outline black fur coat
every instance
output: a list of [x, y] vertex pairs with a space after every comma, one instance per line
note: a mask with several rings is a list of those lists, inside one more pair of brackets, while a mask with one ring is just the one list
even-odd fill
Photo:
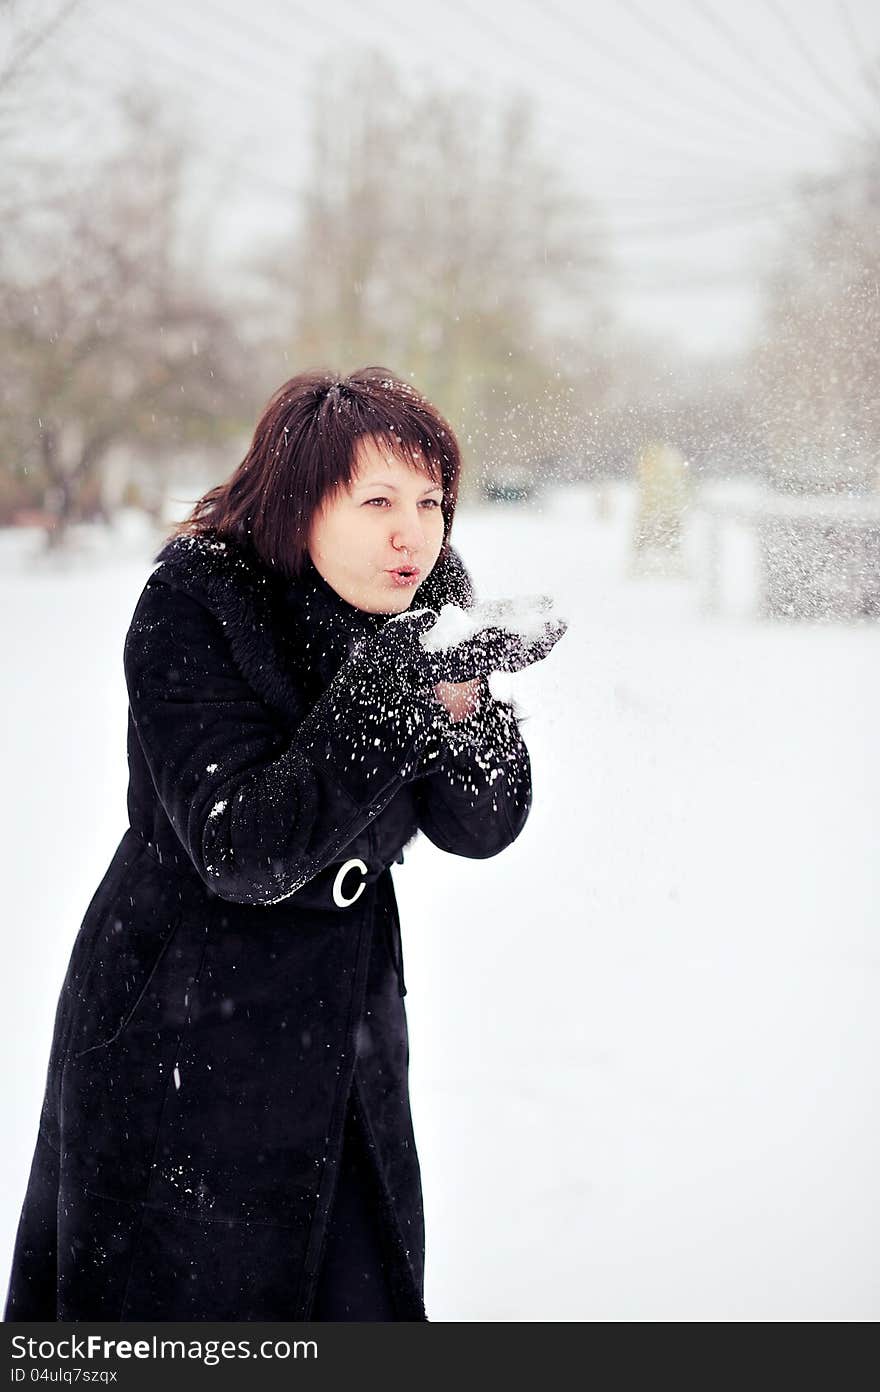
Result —
[[[296, 732], [358, 643], [388, 620], [347, 605], [311, 566], [296, 583], [277, 577], [247, 548], [209, 535], [170, 542], [141, 593], [124, 646], [129, 700], [129, 825], [84, 916], [58, 1003], [39, 1132], [16, 1243], [6, 1308], [6, 1320], [274, 1320], [309, 1319], [348, 1113], [369, 1153], [398, 1318], [423, 1320], [424, 1233], [419, 1168], [410, 1115], [402, 953], [391, 866], [419, 829], [444, 851], [471, 857], [493, 857], [519, 835], [532, 803], [529, 759], [513, 707], [484, 689], [477, 713], [455, 724], [438, 708], [432, 761], [403, 767], [383, 749], [380, 724], [369, 769], [355, 772], [305, 756]], [[471, 583], [454, 549], [448, 547], [410, 606], [472, 603]]]

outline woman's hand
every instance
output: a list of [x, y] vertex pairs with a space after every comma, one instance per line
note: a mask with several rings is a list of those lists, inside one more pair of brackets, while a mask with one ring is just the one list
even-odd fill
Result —
[[471, 714], [478, 705], [481, 680], [477, 678], [460, 683], [440, 682], [434, 685], [434, 692], [437, 698], [443, 705], [454, 721], [462, 719]]
[[436, 684], [462, 686], [495, 672], [515, 673], [546, 657], [567, 629], [567, 622], [560, 618], [549, 618], [538, 624], [530, 623], [521, 630], [512, 624], [509, 628], [502, 619], [475, 630], [470, 636], [440, 646], [433, 641], [430, 628], [420, 637], [425, 669]]

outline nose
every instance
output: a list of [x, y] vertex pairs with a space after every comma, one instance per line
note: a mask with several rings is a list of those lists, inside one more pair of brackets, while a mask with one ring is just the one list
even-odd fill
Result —
[[392, 545], [395, 550], [405, 551], [410, 553], [417, 552], [424, 546], [425, 535], [420, 518], [416, 515], [412, 517], [407, 516], [403, 521], [398, 521], [392, 536]]

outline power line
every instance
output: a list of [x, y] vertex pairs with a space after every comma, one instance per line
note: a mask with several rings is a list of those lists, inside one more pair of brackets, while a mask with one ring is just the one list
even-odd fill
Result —
[[[804, 199], [825, 198], [851, 182], [861, 182], [864, 178], [864, 172], [859, 169], [819, 177], [811, 175], [805, 183], [802, 175], [799, 182], [792, 176], [791, 193], [780, 196], [779, 203], [785, 202], [790, 198]], [[758, 205], [750, 200], [723, 198], [715, 195], [702, 199], [692, 197], [675, 199], [676, 209], [685, 209], [697, 214], [707, 214], [729, 212], [733, 214], [742, 210], [748, 210]], [[617, 212], [653, 216], [659, 211], [657, 201], [625, 200], [615, 198], [613, 207]], [[762, 205], [770, 206], [772, 199], [761, 200]], [[603, 202], [599, 195], [595, 201]]]
[[[240, 177], [293, 205], [295, 194], [295, 186], [286, 184], [266, 173], [256, 170], [252, 163], [237, 166]], [[195, 79], [199, 82], [216, 81], [216, 75], [182, 60], [175, 53], [162, 48], [156, 53], [152, 31], [149, 39], [153, 46], [153, 55], [188, 79]], [[92, 20], [92, 32], [116, 48], [131, 53], [139, 49], [143, 53], [149, 52], [135, 31], [133, 46], [131, 40], [133, 31], [122, 34], [113, 25], [105, 26]], [[217, 132], [225, 135], [229, 141], [242, 147], [253, 141], [255, 133], [233, 127], [212, 117], [212, 125]], [[210, 161], [215, 161], [228, 152], [187, 131], [187, 143], [196, 148]], [[236, 79], [239, 89], [251, 98], [254, 90]]]
[[[606, 215], [600, 221], [594, 218], [591, 228], [585, 219], [583, 224], [585, 235], [598, 235], [608, 237], [673, 236], [678, 234], [687, 235], [696, 230], [697, 223], [692, 215], [685, 223], [674, 224], [642, 221], [624, 228]], [[739, 226], [742, 222], [769, 215], [777, 203], [769, 201], [759, 204], [688, 204], [701, 212], [708, 213], [713, 225]], [[302, 195], [294, 184], [287, 184], [259, 173], [250, 161], [246, 167], [238, 166], [238, 176], [276, 197], [283, 198], [292, 213]], [[165, 50], [163, 60], [184, 73], [187, 78], [201, 84], [217, 85], [216, 75], [182, 61], [177, 55], [177, 49], [172, 54]], [[216, 145], [190, 137], [190, 143], [210, 159], [216, 161], [219, 155]], [[130, 33], [123, 38], [119, 32], [98, 31], [117, 47], [124, 44], [130, 52]], [[234, 137], [241, 146], [252, 138], [248, 133], [235, 130]], [[252, 90], [237, 74], [235, 79], [241, 89], [250, 95]], [[155, 35], [151, 29], [150, 39], [155, 49]], [[233, 136], [232, 128], [224, 126], [227, 131]]]
[[[654, 140], [663, 129], [659, 127], [657, 109], [646, 109], [629, 97], [621, 104], [621, 91], [605, 89], [603, 95], [594, 79], [586, 84], [583, 73], [574, 74], [557, 64], [544, 64], [548, 71], [556, 75], [563, 84], [576, 92], [578, 103], [576, 110], [578, 120], [583, 121], [589, 102], [589, 97], [595, 91], [602, 99], [603, 103], [610, 99], [617, 110], [610, 111], [606, 103], [593, 108], [598, 111], [598, 123], [607, 125], [611, 114], [615, 129], [622, 124], [648, 131]], [[473, 24], [481, 29], [497, 44], [502, 46], [519, 60], [534, 61], [512, 42], [506, 32], [497, 28], [461, 0], [451, 0], [453, 7], [458, 10]], [[677, 155], [684, 156], [691, 152], [717, 162], [720, 148], [710, 149], [686, 137], [676, 148]], [[733, 138], [749, 143], [748, 137], [735, 132]], [[730, 163], [730, 155], [725, 151], [725, 158]]]
[[[680, 57], [685, 59], [691, 67], [703, 77], [707, 74], [714, 75], [717, 81], [725, 82], [725, 76], [712, 64], [708, 63], [706, 59], [681, 43], [680, 39], [657, 20], [653, 14], [645, 14], [635, 0], [619, 0], [622, 6], [642, 29], [656, 37]], [[751, 104], [752, 97], [746, 88], [745, 95], [741, 95], [741, 99], [748, 108]], [[728, 76], [727, 85], [733, 90], [739, 92], [739, 84], [733, 84]]]
[[764, 80], [771, 84], [773, 89], [786, 94], [790, 103], [805, 114], [825, 125], [827, 121], [822, 114], [806, 103], [801, 94], [785, 82], [777, 69], [772, 69], [760, 61], [752, 48], [743, 42], [735, 29], [713, 10], [707, 0], [691, 0], [692, 5], [702, 14], [707, 23], [725, 38], [729, 46], [741, 55], [759, 74]]
[[[279, 47], [278, 32], [270, 33], [252, 20], [246, 20], [236, 13], [230, 13], [223, 5], [211, 4], [210, 9], [216, 14], [222, 16], [224, 22], [259, 43], [271, 43], [275, 52], [291, 52], [287, 45]], [[385, 21], [390, 26], [412, 36], [422, 46], [424, 36], [407, 21], [396, 16], [392, 16], [372, 2], [369, 13]], [[454, 55], [458, 65], [463, 66], [478, 74], [481, 80], [485, 77], [484, 69], [473, 64], [466, 56], [457, 51]], [[578, 135], [572, 128], [555, 125], [555, 129], [561, 131], [565, 139], [570, 141]], [[657, 125], [656, 113], [652, 112], [650, 116], [651, 127], [655, 130]], [[509, 50], [519, 58], [523, 56], [520, 51], [508, 43]], [[310, 13], [297, 6], [297, 13], [305, 18]], [[713, 150], [709, 156], [713, 161], [717, 159], [718, 150]], [[550, 123], [543, 119], [542, 124], [546, 130]], [[578, 112], [579, 121], [583, 119], [583, 111]], [[320, 18], [313, 16], [314, 22], [320, 24]]]
[[[254, 53], [258, 54], [260, 68], [275, 81], [289, 80], [289, 70], [275, 66], [273, 62], [267, 62], [267, 56], [285, 63], [285, 55], [293, 52], [287, 45], [280, 45], [277, 36], [239, 15], [231, 13], [221, 6], [207, 4], [202, 0], [198, 10], [221, 15], [228, 31], [231, 26], [248, 35], [259, 44], [259, 49], [252, 48], [247, 56], [248, 66], [252, 63]], [[241, 46], [233, 42], [227, 43], [217, 25], [207, 26], [197, 21], [183, 24], [183, 28], [195, 36], [203, 47], [207, 39], [213, 46], [214, 50], [230, 60], [237, 69], [241, 65], [243, 56]], [[286, 9], [300, 16], [309, 25], [309, 31], [322, 30], [335, 39], [343, 39], [348, 47], [351, 42], [351, 34], [333, 20], [312, 14], [291, 0], [286, 0]], [[189, 13], [179, 7], [173, 15], [178, 27]], [[300, 45], [294, 53], [298, 60], [306, 55]]]
[[[659, 221], [639, 221], [624, 228], [607, 214], [582, 222], [586, 235], [626, 237], [674, 235], [678, 232], [688, 235], [702, 226], [737, 226], [756, 217], [766, 217], [776, 208], [781, 210], [788, 205], [791, 196], [783, 200], [764, 200], [760, 202], [730, 203], [715, 201], [694, 205], [694, 214], [687, 221], [670, 224]], [[283, 199], [292, 209], [301, 197], [295, 185], [288, 185], [261, 174], [250, 163], [245, 169], [233, 162], [231, 167], [249, 182]], [[189, 78], [194, 77], [200, 82], [210, 75], [203, 69], [197, 69], [177, 57], [176, 51], [169, 53], [163, 56]], [[217, 159], [217, 149], [191, 137], [190, 143], [212, 159]], [[126, 42], [119, 33], [98, 29], [102, 35], [118, 45]], [[249, 138], [246, 132], [235, 131], [239, 145], [246, 143]], [[709, 221], [696, 217], [698, 213], [708, 214]]]
[[49, 18], [45, 24], [25, 37], [19, 50], [15, 52], [0, 73], [0, 90], [12, 83], [23, 70], [32, 54], [62, 26], [72, 11], [77, 8], [82, 0], [68, 0], [59, 10]]
[[[209, 6], [213, 13], [221, 16], [226, 25], [246, 34], [256, 43], [271, 45], [273, 52], [291, 53], [289, 46], [279, 46], [277, 34], [270, 33], [251, 20], [246, 20], [237, 14], [233, 14], [226, 10], [224, 6], [214, 4]], [[322, 21], [319, 16], [312, 15], [300, 6], [295, 6], [296, 12], [313, 26], [322, 27]], [[216, 40], [216, 34], [212, 31], [216, 47], [226, 54], [232, 53], [229, 46]], [[570, 126], [564, 129], [564, 136], [570, 140], [575, 133]], [[334, 35], [345, 32], [336, 25], [332, 25]], [[395, 19], [395, 24], [415, 33], [411, 26], [400, 26]], [[381, 13], [374, 4], [371, 8], [372, 13]], [[241, 87], [241, 76], [236, 72], [236, 81]], [[656, 130], [656, 119], [651, 119], [652, 128]], [[716, 158], [718, 153], [713, 151], [709, 158]], [[473, 71], [482, 73], [481, 69], [474, 67]], [[264, 70], [268, 73], [269, 69], [262, 63]], [[583, 112], [579, 112], [579, 119], [583, 119]], [[350, 45], [351, 37], [349, 33], [347, 39]], [[180, 22], [179, 12], [175, 18]], [[276, 81], [281, 75], [275, 74]], [[240, 56], [236, 51], [236, 58]]]
[[[669, 86], [663, 82], [656, 69], [646, 69], [637, 65], [630, 54], [623, 54], [569, 13], [561, 9], [550, 0], [526, 0], [532, 7], [552, 16], [557, 22], [586, 42], [589, 51], [600, 54], [632, 78], [642, 75], [655, 89], [670, 91]], [[722, 123], [728, 134], [731, 116], [737, 122], [742, 118], [735, 113], [720, 113], [699, 105], [690, 109], [702, 120], [709, 119]], [[803, 129], [792, 125], [791, 113], [782, 111], [782, 120], [788, 131]], [[753, 109], [755, 95], [765, 96], [765, 93], [753, 94], [750, 102]], [[681, 92], [673, 89], [673, 96], [681, 96]], [[779, 107], [774, 114], [779, 121]]]
[[[197, 39], [201, 54], [209, 56], [212, 51], [225, 66], [221, 78], [216, 71], [184, 62], [178, 56], [180, 49], [190, 47], [182, 45], [170, 49], [165, 45], [158, 46], [163, 60], [180, 69], [190, 69], [210, 89], [222, 85], [234, 86], [252, 102], [255, 91], [264, 93], [267, 85], [256, 80], [254, 59], [249, 53], [243, 76], [242, 47], [225, 43], [216, 26], [193, 25], [186, 22], [185, 12], [178, 8], [174, 13], [174, 21], [177, 27]], [[259, 56], [259, 64], [267, 79], [274, 83], [290, 81], [289, 71], [273, 66], [265, 61], [266, 47]], [[153, 48], [157, 48], [155, 26], [148, 24], [145, 32]], [[125, 32], [113, 25], [114, 32], [120, 41], [124, 41]], [[135, 36], [144, 37], [144, 26], [135, 27]], [[126, 28], [131, 24], [133, 16], [126, 16]], [[273, 55], [278, 51], [276, 45], [268, 49]], [[114, 18], [117, 12], [111, 5], [110, 16]], [[331, 25], [332, 31], [339, 33], [337, 26]], [[301, 48], [299, 56], [306, 56]]]
[[[195, 79], [197, 92], [231, 86], [237, 88], [251, 110], [255, 91], [264, 92], [266, 86], [241, 74], [241, 48], [227, 45], [213, 28], [207, 31], [211, 41], [206, 45], [205, 27], [183, 24], [183, 28], [199, 40], [201, 52], [211, 48], [227, 66], [219, 79], [217, 71], [196, 66], [179, 58], [179, 49], [156, 43], [156, 30], [151, 26], [147, 31], [134, 29], [135, 47], [149, 48], [161, 63], [175, 69], [186, 78]], [[255, 168], [252, 160], [231, 166], [240, 179], [278, 199], [283, 199], [293, 210], [297, 200], [296, 186], [279, 180]], [[224, 132], [240, 147], [263, 145], [261, 129], [235, 127], [211, 115], [212, 128]], [[299, 14], [307, 23], [309, 33], [318, 28], [347, 41], [351, 37], [341, 25], [317, 18], [291, 0], [287, 0], [286, 8]], [[268, 48], [273, 55], [277, 50], [277, 42], [263, 45], [260, 66], [274, 84], [289, 81], [289, 73], [267, 64], [262, 56]], [[95, 26], [105, 39], [131, 51], [132, 45], [126, 42], [129, 36], [112, 24], [108, 27]], [[190, 143], [215, 164], [223, 156], [207, 141], [190, 138]], [[253, 73], [254, 63], [250, 59], [245, 73]], [[181, 10], [176, 10], [174, 17], [180, 28]], [[223, 158], [223, 168], [230, 170], [230, 162]], [[127, 29], [131, 29], [131, 15], [126, 17]], [[300, 48], [296, 57], [306, 56]], [[111, 18], [116, 12], [111, 8]]]
[[[412, 35], [421, 46], [424, 36], [412, 24], [396, 15], [392, 17], [377, 5], [374, 0], [370, 0], [371, 12], [384, 19], [390, 26]], [[542, 110], [541, 127], [545, 132], [558, 132], [564, 140], [570, 141], [576, 133], [571, 126], [548, 120]], [[481, 82], [485, 79], [485, 68], [477, 65], [457, 51], [454, 55], [448, 47], [445, 51], [455, 58], [456, 63], [462, 64], [477, 75]], [[462, 14], [471, 22], [475, 20], [493, 38], [497, 32], [489, 28], [482, 19], [462, 10]], [[506, 37], [504, 41], [508, 51], [518, 59], [525, 57], [527, 62], [532, 63], [530, 58], [512, 45]], [[582, 73], [575, 76], [578, 83], [578, 97], [583, 100]], [[650, 112], [649, 118], [652, 128], [656, 128], [656, 113]], [[708, 156], [717, 165], [718, 151], [714, 149]], [[569, 103], [562, 107], [573, 112], [577, 109]], [[632, 104], [627, 101], [625, 109], [628, 113], [632, 108]], [[577, 110], [578, 120], [583, 119], [583, 110]], [[640, 176], [640, 183], [645, 184], [644, 176]], [[701, 188], [705, 183], [704, 179], [700, 181]], [[615, 92], [615, 97], [619, 97], [619, 93]], [[657, 171], [661, 176], [663, 171]]]
[[[737, 286], [761, 280], [767, 271], [748, 262], [720, 267], [711, 265], [698, 268], [688, 264], [670, 261], [646, 262], [642, 259], [623, 258], [595, 265], [586, 269], [581, 279], [586, 293], [595, 289], [605, 291], [617, 289], [624, 291], [642, 288], [668, 289], [719, 286]], [[536, 264], [524, 262], [517, 275], [524, 281], [540, 279], [542, 271]]]
[[787, 14], [781, 10], [776, 0], [766, 0], [767, 4], [786, 33], [820, 83], [859, 124], [870, 137], [876, 137], [877, 131], [857, 108], [851, 104], [847, 96], [837, 84], [822, 69]]
[[675, 221], [637, 222], [628, 226], [621, 224], [613, 217], [609, 217], [606, 226], [607, 234], [611, 242], [621, 239], [660, 238], [667, 236], [678, 237], [704, 233], [708, 230], [719, 229], [723, 231], [734, 230], [754, 222], [778, 217], [788, 212], [796, 211], [797, 195], [793, 194], [788, 199], [767, 201], [750, 206], [728, 209], [720, 208], [709, 218], [689, 217]]
[[[264, 41], [273, 45], [273, 51], [278, 51], [278, 33], [270, 34], [251, 22], [245, 21], [236, 15], [232, 15], [223, 7], [212, 6], [213, 11], [221, 15], [226, 23], [246, 32], [260, 43]], [[305, 19], [309, 18], [320, 26], [320, 21], [317, 16], [312, 16], [300, 6], [295, 6], [296, 12]], [[407, 29], [411, 33], [415, 33], [412, 27], [401, 23], [396, 19], [392, 21], [386, 14], [386, 19], [397, 27]], [[568, 127], [564, 132], [565, 138], [572, 139], [573, 131]], [[382, 11], [374, 4], [371, 11], [382, 16]], [[292, 51], [285, 45], [282, 50], [285, 54]], [[334, 33], [342, 32], [337, 26], [333, 26]], [[640, 183], [645, 184], [644, 176], [640, 176]], [[422, 35], [415, 35], [421, 43]], [[658, 177], [662, 171], [657, 171]], [[714, 151], [711, 158], [715, 158]]]
[[753, 269], [695, 272], [688, 268], [640, 266], [637, 273], [628, 271], [617, 266], [604, 279], [613, 283], [613, 289], [621, 296], [636, 290], [639, 294], [650, 293], [703, 293], [708, 289], [755, 287], [761, 283], [762, 275]]
[[[877, 74], [871, 71], [870, 64], [866, 65], [864, 47], [860, 40], [849, 6], [842, 0], [838, 0], [837, 6], [843, 28], [847, 33], [860, 74], [872, 96], [876, 97], [880, 96], [880, 79]], [[875, 57], [876, 64], [879, 57]]]

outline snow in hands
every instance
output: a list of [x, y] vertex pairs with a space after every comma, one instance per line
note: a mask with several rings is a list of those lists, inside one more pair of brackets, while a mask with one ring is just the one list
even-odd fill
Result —
[[516, 672], [546, 657], [567, 630], [567, 621], [554, 613], [554, 601], [546, 594], [482, 602], [466, 608], [451, 604], [444, 604], [438, 614], [432, 609], [410, 611], [389, 623], [407, 626], [409, 637], [419, 639], [411, 651], [423, 681], [460, 683], [496, 672]]
[[466, 609], [451, 603], [442, 605], [436, 623], [420, 636], [422, 647], [429, 652], [445, 651], [489, 628], [499, 628], [516, 635], [526, 643], [541, 637], [549, 624], [565, 622], [558, 613], [554, 613], [554, 599], [546, 594], [478, 602]]

